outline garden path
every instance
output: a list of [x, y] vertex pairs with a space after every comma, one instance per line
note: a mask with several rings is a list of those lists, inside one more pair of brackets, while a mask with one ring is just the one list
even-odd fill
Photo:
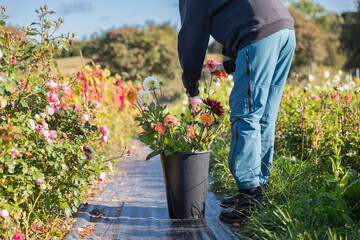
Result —
[[[82, 205], [74, 217], [76, 220], [71, 231], [66, 235], [65, 240], [86, 239], [102, 240], [113, 239], [192, 239], [198, 240], [217, 239], [238, 239], [229, 226], [221, 222], [218, 217], [220, 210], [219, 201], [212, 192], [207, 194], [206, 213], [205, 219], [201, 220], [171, 220], [168, 216], [166, 198], [159, 156], [149, 161], [143, 160], [150, 150], [141, 144], [134, 152], [139, 153], [123, 159], [115, 167], [120, 170], [106, 182], [108, 183], [99, 195], [89, 200], [86, 206]], [[85, 235], [90, 232], [89, 236]]]

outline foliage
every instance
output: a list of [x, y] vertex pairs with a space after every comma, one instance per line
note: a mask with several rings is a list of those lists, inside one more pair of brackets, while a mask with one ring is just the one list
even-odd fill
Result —
[[289, 8], [289, 10], [294, 19], [295, 23], [296, 35], [296, 44], [295, 55], [292, 66], [292, 71], [300, 75], [300, 77], [307, 76], [310, 67], [315, 64], [319, 63], [323, 60], [326, 55], [324, 44], [326, 40], [322, 32], [320, 27], [315, 24], [315, 20], [311, 18], [307, 18], [305, 14], [297, 12], [295, 8]]
[[[320, 238], [333, 239], [356, 239], [360, 237], [359, 233], [360, 227], [359, 221], [360, 211], [359, 201], [360, 185], [359, 163], [360, 155], [358, 101], [358, 85], [340, 72], [331, 76], [330, 72], [326, 72], [323, 76], [314, 76], [305, 89], [296, 85], [286, 85], [279, 113], [276, 129], [275, 159], [272, 170], [272, 174], [265, 190], [265, 195], [269, 206], [264, 210], [255, 212], [239, 230], [239, 234], [246, 239], [316, 239]], [[227, 158], [230, 148], [230, 131], [225, 131], [222, 139], [217, 139], [212, 155], [212, 189], [217, 192], [231, 194], [237, 190], [236, 185], [227, 166]]]
[[344, 23], [342, 26], [342, 33], [340, 38], [341, 42], [341, 46], [342, 50], [346, 53], [347, 59], [345, 66], [346, 69], [351, 69], [358, 68], [360, 64], [360, 46], [359, 41], [360, 35], [359, 31], [360, 25], [360, 2], [358, 2], [358, 12], [349, 12], [342, 15], [344, 19]]
[[105, 35], [92, 40], [89, 46], [94, 54], [91, 57], [95, 62], [110, 69], [112, 72], [121, 74], [126, 72], [127, 79], [134, 80], [144, 79], [146, 76], [155, 75], [165, 79], [172, 79], [179, 76], [180, 72], [176, 48], [177, 40], [177, 33], [175, 29], [168, 24], [156, 25], [150, 23], [145, 28], [135, 27], [125, 27], [120, 29], [107, 31]]
[[[139, 115], [135, 119], [143, 129], [143, 132], [139, 134], [139, 139], [150, 147], [154, 151], [147, 156], [147, 160], [159, 154], [163, 154], [167, 156], [180, 152], [192, 152], [209, 150], [211, 144], [218, 134], [223, 131], [228, 116], [224, 116], [224, 109], [220, 102], [210, 98], [215, 89], [215, 83], [221, 80], [217, 78], [211, 79], [206, 85], [207, 99], [202, 99], [203, 104], [201, 108], [195, 110], [190, 104], [185, 113], [181, 113], [180, 118], [173, 116], [171, 112], [165, 113], [166, 106], [162, 106], [158, 100], [157, 95], [163, 84], [153, 77], [145, 78], [143, 85], [145, 90], [138, 93], [137, 99], [133, 96], [128, 97], [130, 101], [134, 102], [139, 111]], [[156, 104], [152, 101], [151, 94], [154, 96]]]
[[[0, 167], [0, 239], [12, 239], [16, 232], [32, 239], [48, 239], [55, 236], [60, 237], [62, 229], [55, 227], [64, 216], [68, 216], [75, 211], [90, 188], [96, 183], [104, 180], [105, 172], [112, 171], [111, 162], [107, 162], [99, 153], [108, 139], [110, 130], [105, 125], [100, 127], [101, 119], [96, 116], [106, 112], [106, 108], [101, 109], [101, 103], [92, 101], [82, 94], [82, 86], [73, 74], [69, 76], [64, 76], [58, 71], [56, 62], [52, 56], [62, 48], [66, 49], [72, 42], [72, 35], [54, 35], [64, 20], [60, 18], [54, 21], [48, 19], [53, 13], [46, 5], [37, 10], [39, 21], [30, 27], [23, 27], [24, 35], [14, 35], [0, 29]], [[101, 69], [88, 67], [89, 74], [95, 73], [103, 73]], [[124, 111], [129, 110], [125, 104], [123, 109], [115, 104], [108, 111], [113, 111], [118, 107]], [[104, 87], [104, 92], [109, 89], [114, 89], [115, 82]], [[5, 23], [3, 7], [0, 16], [1, 23]], [[58, 76], [53, 76], [51, 72], [52, 67], [57, 69]], [[106, 94], [101, 100], [104, 105], [108, 105]], [[109, 94], [109, 98], [122, 96]], [[130, 82], [126, 87], [132, 87]], [[120, 115], [130, 115], [124, 113]]]

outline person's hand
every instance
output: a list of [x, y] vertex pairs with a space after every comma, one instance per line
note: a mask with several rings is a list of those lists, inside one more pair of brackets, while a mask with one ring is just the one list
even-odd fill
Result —
[[223, 64], [224, 63], [221, 63], [217, 64], [211, 71], [210, 69], [211, 74], [215, 74], [219, 71], [222, 72], [226, 72], [224, 67]]
[[200, 96], [196, 96], [194, 97], [188, 97], [188, 101], [190, 105], [191, 104], [192, 105], [192, 109], [194, 112], [198, 112], [200, 109], [199, 107], [203, 104], [202, 99], [201, 101]]

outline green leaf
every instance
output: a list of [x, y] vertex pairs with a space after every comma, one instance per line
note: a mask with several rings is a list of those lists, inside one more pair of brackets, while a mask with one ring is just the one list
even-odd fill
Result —
[[173, 149], [166, 148], [164, 152], [165, 156], [169, 156], [175, 153]]
[[5, 26], [6, 25], [5, 21], [1, 20], [0, 21], [0, 25]]
[[69, 51], [68, 43], [66, 41], [62, 40], [59, 41], [63, 48], [67, 51]]
[[157, 150], [152, 152], [148, 155], [147, 154], [146, 161], [147, 161], [159, 154], [161, 153], [161, 150]]
[[27, 32], [27, 35], [34, 36], [38, 34], [35, 32]]
[[65, 214], [67, 217], [71, 216], [71, 210], [68, 206], [66, 209], [65, 207]]

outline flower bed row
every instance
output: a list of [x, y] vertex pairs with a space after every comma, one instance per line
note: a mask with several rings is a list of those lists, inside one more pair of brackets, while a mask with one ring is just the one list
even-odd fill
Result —
[[[52, 30], [57, 30], [63, 22], [61, 18], [49, 20], [53, 13], [46, 5], [37, 10], [39, 22], [23, 29], [24, 35], [13, 35], [9, 32], [0, 29], [0, 239], [7, 239], [47, 239], [54, 236], [61, 236], [64, 225], [59, 225], [64, 216], [68, 216], [75, 211], [91, 187], [99, 181], [104, 181], [107, 172], [113, 172], [112, 163], [105, 158], [104, 154], [107, 144], [116, 144], [118, 148], [113, 159], [132, 153], [123, 148], [125, 142], [130, 139], [125, 134], [131, 135], [134, 128], [132, 121], [132, 109], [124, 100], [125, 92], [134, 87], [130, 84], [110, 76], [110, 72], [97, 67], [83, 66], [78, 74], [61, 75], [53, 56], [62, 47], [66, 49], [72, 42], [72, 34], [55, 36]], [[6, 7], [1, 7], [0, 22], [4, 26]], [[58, 72], [55, 77], [52, 72], [53, 68]]]

